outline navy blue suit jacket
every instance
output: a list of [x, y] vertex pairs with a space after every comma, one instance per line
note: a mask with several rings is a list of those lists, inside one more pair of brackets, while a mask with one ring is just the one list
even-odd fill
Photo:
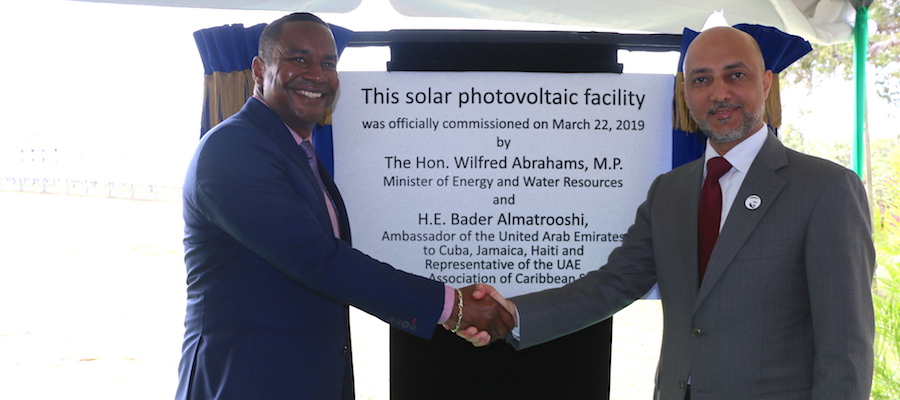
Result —
[[242, 110], [204, 135], [190, 164], [183, 189], [187, 291], [186, 329], [176, 399], [353, 399], [353, 385], [349, 328], [348, 305], [353, 305], [405, 331], [426, 338], [431, 335], [444, 306], [443, 284], [394, 269], [350, 247], [347, 213], [336, 187], [322, 166], [323, 178], [337, 206], [343, 240], [335, 239], [325, 201], [304, 154], [278, 116], [260, 101], [250, 98]]

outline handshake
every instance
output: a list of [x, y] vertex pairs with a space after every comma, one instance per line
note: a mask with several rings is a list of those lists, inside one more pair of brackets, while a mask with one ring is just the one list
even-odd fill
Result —
[[471, 343], [476, 347], [481, 347], [506, 337], [518, 324], [516, 308], [514, 304], [499, 294], [492, 286], [484, 284], [476, 284], [457, 290], [457, 300], [449, 318], [443, 325], [445, 329], [450, 330]]

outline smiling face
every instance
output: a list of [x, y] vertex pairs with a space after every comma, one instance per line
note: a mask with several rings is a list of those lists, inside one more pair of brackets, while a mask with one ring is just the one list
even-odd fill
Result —
[[309, 21], [296, 21], [285, 23], [279, 38], [268, 52], [261, 52], [265, 58], [256, 57], [253, 61], [252, 67], [255, 86], [255, 94], [261, 97], [274, 112], [292, 129], [304, 138], [309, 136], [316, 122], [320, 120], [334, 100], [339, 86], [339, 80], [336, 68], [338, 58], [334, 39], [329, 28], [325, 25]]
[[691, 114], [718, 153], [722, 155], [762, 127], [765, 102], [772, 80], [772, 72], [766, 70], [758, 46], [753, 38], [740, 30], [728, 27], [718, 27], [703, 32], [695, 38], [689, 47], [684, 60], [684, 97]]

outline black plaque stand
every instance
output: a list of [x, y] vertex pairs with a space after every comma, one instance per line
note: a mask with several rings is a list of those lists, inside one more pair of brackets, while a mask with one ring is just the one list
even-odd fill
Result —
[[508, 343], [500, 341], [483, 348], [476, 348], [439, 326], [430, 342], [392, 328], [390, 336], [391, 355], [390, 366], [390, 388], [392, 400], [495, 399], [608, 399], [610, 384], [610, 361], [612, 322], [611, 318], [588, 328], [541, 345], [519, 351], [514, 350]]

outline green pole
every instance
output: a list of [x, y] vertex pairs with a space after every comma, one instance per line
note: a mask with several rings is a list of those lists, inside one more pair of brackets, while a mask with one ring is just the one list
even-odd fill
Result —
[[868, 22], [869, 18], [868, 7], [862, 6], [857, 9], [854, 31], [855, 74], [856, 90], [856, 108], [855, 123], [856, 121], [855, 133], [852, 150], [852, 168], [862, 179], [864, 175], [864, 162], [865, 146], [864, 142], [865, 130], [866, 96], [866, 65], [868, 49], [869, 45], [868, 40]]

